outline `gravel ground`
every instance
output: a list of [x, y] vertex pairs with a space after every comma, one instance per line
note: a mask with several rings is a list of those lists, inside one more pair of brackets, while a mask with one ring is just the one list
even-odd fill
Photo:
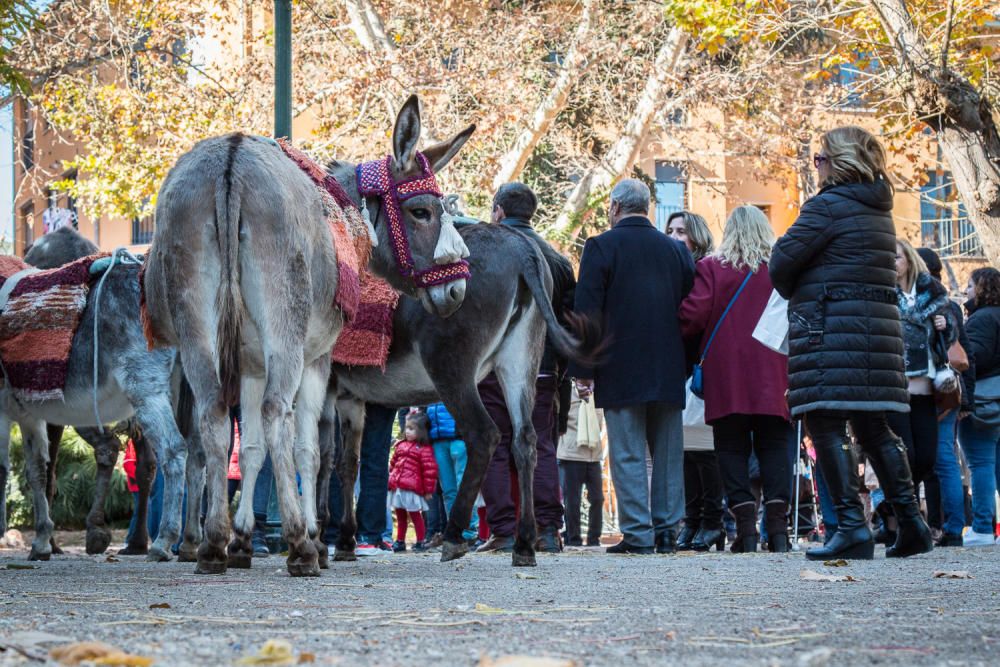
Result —
[[[58, 642], [97, 640], [156, 659], [156, 665], [228, 665], [256, 652], [268, 638], [287, 641], [304, 661], [315, 655], [316, 664], [367, 665], [485, 665], [509, 655], [556, 658], [552, 665], [756, 664], [767, 665], [883, 665], [996, 664], [1000, 640], [1000, 548], [943, 549], [904, 561], [856, 561], [840, 567], [808, 562], [799, 554], [709, 554], [619, 558], [588, 550], [539, 557], [539, 567], [513, 570], [507, 556], [476, 555], [442, 565], [435, 554], [399, 554], [334, 564], [318, 579], [290, 579], [279, 556], [255, 560], [253, 570], [231, 570], [223, 576], [197, 576], [187, 563], [150, 564], [137, 557], [88, 557], [71, 547], [70, 553], [27, 570], [26, 551], [0, 550], [0, 647], [0, 665], [40, 664], [9, 647], [12, 643], [39, 657]], [[831, 582], [803, 580], [806, 569], [825, 575], [848, 575], [856, 581]], [[933, 578], [939, 570], [967, 572], [971, 579]]]

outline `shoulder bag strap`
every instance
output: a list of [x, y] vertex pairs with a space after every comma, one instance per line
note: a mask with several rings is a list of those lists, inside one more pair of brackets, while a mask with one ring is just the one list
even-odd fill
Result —
[[725, 319], [728, 313], [753, 275], [751, 270], [747, 275], [736, 292], [733, 296], [717, 322], [703, 351], [700, 359], [699, 364], [703, 363], [714, 339], [721, 325]]

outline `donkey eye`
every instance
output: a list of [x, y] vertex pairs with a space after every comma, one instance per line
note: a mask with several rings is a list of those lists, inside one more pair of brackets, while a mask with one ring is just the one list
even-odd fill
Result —
[[424, 221], [428, 221], [431, 217], [431, 213], [429, 209], [423, 208], [417, 208], [412, 210], [412, 215], [419, 220]]

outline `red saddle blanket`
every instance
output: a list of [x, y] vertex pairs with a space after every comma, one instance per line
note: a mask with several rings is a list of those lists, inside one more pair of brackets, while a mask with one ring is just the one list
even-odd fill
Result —
[[68, 372], [68, 364], [74, 336], [82, 318], [92, 280], [89, 267], [107, 253], [82, 258], [58, 268], [41, 271], [33, 270], [18, 257], [0, 256], [0, 303], [7, 297], [0, 307], [0, 356], [4, 378], [19, 399], [30, 401], [54, 399], [62, 400]]
[[399, 295], [389, 284], [368, 272], [367, 267], [372, 247], [367, 228], [358, 209], [337, 181], [307, 155], [283, 140], [278, 140], [279, 145], [289, 158], [313, 180], [321, 194], [338, 260], [338, 286], [334, 300], [345, 315], [344, 327], [336, 342], [331, 355], [334, 362], [354, 366], [376, 366], [384, 369], [392, 341], [392, 322]]

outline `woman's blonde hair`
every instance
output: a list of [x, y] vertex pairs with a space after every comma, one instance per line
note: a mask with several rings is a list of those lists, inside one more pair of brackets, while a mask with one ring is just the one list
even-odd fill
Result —
[[714, 239], [705, 219], [702, 215], [687, 211], [678, 211], [668, 216], [667, 227], [676, 218], [682, 218], [687, 236], [691, 241], [693, 248], [692, 255], [695, 262], [712, 253], [714, 246]]
[[715, 254], [722, 262], [738, 270], [747, 269], [755, 272], [762, 263], [769, 261], [776, 238], [768, 219], [760, 209], [751, 205], [736, 207], [730, 214], [725, 227], [720, 245]]
[[826, 132], [820, 139], [821, 152], [830, 165], [831, 174], [821, 185], [830, 185], [861, 182], [873, 182], [881, 178], [892, 188], [886, 168], [886, 153], [878, 139], [865, 129], [855, 126], [844, 126]]
[[911, 244], [906, 239], [897, 239], [897, 243], [907, 261], [908, 267], [906, 274], [903, 278], [905, 282], [905, 286], [906, 290], [912, 289], [920, 273], [927, 273], [928, 271], [926, 264]]

